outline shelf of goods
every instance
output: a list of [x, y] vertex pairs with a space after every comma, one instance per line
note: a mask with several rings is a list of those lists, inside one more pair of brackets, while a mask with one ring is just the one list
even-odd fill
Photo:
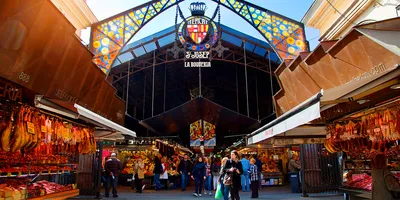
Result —
[[264, 186], [270, 186], [283, 185], [284, 181], [283, 167], [282, 166], [283, 161], [287, 161], [287, 156], [285, 156], [286, 149], [284, 148], [278, 148], [274, 149], [270, 149], [260, 150], [259, 153], [259, 158], [262, 163], [263, 163], [262, 168], [262, 172], [263, 178], [262, 176], [261, 184]]
[[0, 200], [34, 199], [65, 198], [76, 196], [78, 193], [76, 181], [77, 177], [77, 162], [79, 154], [92, 154], [96, 152], [96, 144], [94, 140], [94, 130], [85, 126], [70, 122], [55, 116], [43, 113], [35, 108], [24, 105], [13, 105], [1, 104], [2, 108], [0, 112], [0, 132], [1, 136], [0, 155]]

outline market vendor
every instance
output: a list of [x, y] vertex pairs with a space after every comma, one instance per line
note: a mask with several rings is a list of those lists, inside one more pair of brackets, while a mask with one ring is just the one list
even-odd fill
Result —
[[377, 154], [372, 160], [372, 176], [373, 180], [372, 185], [372, 200], [378, 200], [382, 199], [389, 200], [400, 199], [400, 184], [393, 174], [392, 173], [389, 168], [386, 164], [386, 158], [384, 154]]

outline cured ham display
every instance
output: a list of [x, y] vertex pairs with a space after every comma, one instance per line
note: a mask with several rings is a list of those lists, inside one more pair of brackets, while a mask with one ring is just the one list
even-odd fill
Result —
[[[13, 123], [12, 121], [13, 119], [13, 111], [11, 115], [11, 116], [7, 123], [6, 124], [6, 128], [2, 131], [1, 140], [1, 146], [3, 151], [10, 151], [10, 147], [11, 135]], [[4, 126], [3, 123], [5, 122], [1, 122], [2, 126]]]
[[333, 153], [341, 151], [348, 152], [348, 154], [352, 154], [357, 155], [362, 154], [367, 157], [371, 157], [380, 152], [384, 152], [386, 156], [395, 156], [400, 150], [400, 148], [398, 144], [400, 140], [400, 108], [391, 108], [364, 116], [359, 118], [327, 125], [327, 137], [324, 142], [324, 145], [327, 151]]
[[73, 154], [77, 152], [81, 154], [92, 154], [96, 152], [96, 143], [94, 139], [94, 130], [87, 127], [78, 126], [73, 123], [41, 113], [37, 110], [28, 106], [22, 106], [16, 110], [16, 117], [14, 120], [14, 112], [11, 112], [10, 118], [3, 117], [0, 123], [1, 143], [1, 149], [6, 152], [14, 153], [20, 151], [26, 154], [34, 154], [38, 155], [43, 154], [51, 155], [58, 154]]

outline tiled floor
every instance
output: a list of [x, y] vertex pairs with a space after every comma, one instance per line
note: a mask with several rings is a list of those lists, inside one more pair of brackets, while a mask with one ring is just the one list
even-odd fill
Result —
[[[214, 196], [205, 195], [202, 197], [195, 197], [192, 195], [193, 191], [189, 189], [188, 191], [182, 192], [177, 189], [173, 190], [163, 191], [145, 190], [143, 194], [138, 194], [126, 187], [122, 188], [119, 188], [119, 198], [107, 198], [103, 197], [103, 199], [113, 199], [126, 200], [130, 199], [157, 200], [178, 200], [211, 199], [215, 199]], [[293, 194], [288, 187], [282, 186], [284, 187], [277, 187], [263, 188], [260, 193], [259, 199], [278, 200], [290, 200], [301, 199], [324, 200], [342, 200], [344, 195], [330, 195], [322, 194], [311, 195], [307, 198], [302, 198], [300, 194]], [[250, 200], [250, 192], [240, 192], [241, 200]], [[88, 197], [80, 196], [73, 199], [95, 199], [92, 197]]]

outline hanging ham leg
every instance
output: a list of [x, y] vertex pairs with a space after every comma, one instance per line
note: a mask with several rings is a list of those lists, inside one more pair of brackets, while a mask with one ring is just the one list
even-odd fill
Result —
[[11, 135], [13, 122], [13, 111], [9, 120], [7, 123], [7, 126], [5, 130], [2, 132], [1, 139], [1, 146], [3, 150], [7, 152], [10, 151], [10, 147]]

